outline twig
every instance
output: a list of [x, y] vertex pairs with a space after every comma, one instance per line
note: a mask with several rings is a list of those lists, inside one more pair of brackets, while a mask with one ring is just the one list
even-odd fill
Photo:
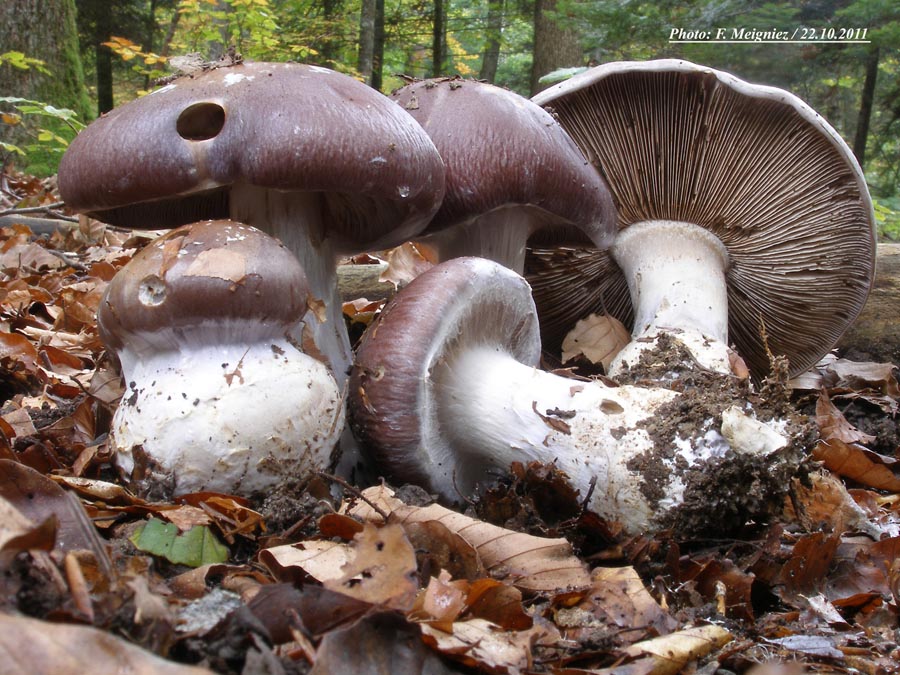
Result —
[[52, 249], [46, 248], [44, 250], [52, 255], [61, 259], [74, 269], [81, 272], [87, 272], [90, 268], [79, 262], [75, 261], [70, 258], [63, 252]]
[[389, 519], [390, 514], [386, 512], [376, 504], [365, 496], [359, 489], [351, 485], [342, 478], [335, 475], [320, 471], [315, 473], [321, 477], [337, 484], [371, 507], [386, 523]]
[[58, 209], [65, 206], [65, 202], [60, 201], [45, 205], [40, 206], [16, 208], [8, 209], [4, 211], [0, 211], [0, 216], [24, 214], [42, 212], [48, 212], [54, 209]]

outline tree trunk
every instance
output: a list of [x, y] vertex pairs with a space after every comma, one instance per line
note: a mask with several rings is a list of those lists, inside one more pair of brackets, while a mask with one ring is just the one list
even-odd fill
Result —
[[867, 54], [865, 78], [862, 91], [857, 125], [853, 148], [854, 153], [861, 167], [864, 165], [866, 145], [873, 104], [879, 61], [879, 47], [873, 45]]
[[342, 0], [323, 0], [323, 18], [325, 22], [326, 30], [326, 35], [322, 41], [321, 48], [321, 56], [323, 61], [330, 65], [334, 64], [339, 59], [339, 51], [338, 42], [335, 36], [335, 27], [340, 20], [340, 13], [342, 9]]
[[481, 69], [479, 75], [480, 79], [494, 83], [499, 62], [500, 45], [503, 23], [503, 14], [504, 4], [503, 0], [491, 0], [488, 5], [486, 32], [486, 38]]
[[434, 0], [433, 17], [432, 46], [432, 77], [437, 78], [444, 74], [444, 66], [446, 55], [446, 9], [444, 0]]
[[376, 0], [363, 0], [361, 1], [358, 62], [357, 69], [365, 82], [371, 86], [372, 82], [375, 36]]
[[841, 354], [852, 360], [888, 362], [900, 365], [900, 331], [896, 329], [898, 313], [900, 306], [900, 243], [879, 243], [877, 249], [875, 282], [866, 304], [859, 317], [841, 338], [837, 345]]
[[547, 86], [538, 82], [541, 77], [559, 68], [583, 65], [583, 52], [577, 32], [570, 28], [561, 26], [557, 21], [555, 16], [558, 0], [535, 0], [533, 59], [531, 77], [531, 91], [533, 95]]
[[[35, 68], [22, 70], [6, 65], [0, 67], [0, 91], [2, 95], [23, 97], [74, 110], [85, 120], [91, 116], [91, 108], [85, 85], [79, 49], [74, 0], [3, 0], [0, 4], [0, 52], [19, 51], [29, 57], [42, 60], [49, 73], [44, 75]], [[0, 138], [12, 143], [21, 142], [23, 136], [18, 127], [0, 124]]]
[[385, 32], [384, 28], [385, 16], [385, 5], [384, 0], [375, 0], [375, 10], [374, 33], [371, 87], [380, 91], [382, 87], [383, 77], [383, 60], [385, 40]]
[[97, 106], [98, 116], [110, 111], [114, 107], [113, 90], [113, 52], [101, 43], [110, 40], [112, 30], [109, 12], [99, 11], [96, 17], [94, 40], [97, 96]]

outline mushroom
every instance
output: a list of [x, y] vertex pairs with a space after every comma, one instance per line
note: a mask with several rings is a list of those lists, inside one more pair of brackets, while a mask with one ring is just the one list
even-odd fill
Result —
[[[749, 84], [729, 74], [677, 59], [645, 62], [609, 63], [589, 70], [538, 94], [533, 101], [550, 109], [608, 182], [619, 212], [619, 232], [609, 252], [596, 252], [594, 290], [622, 322], [634, 315], [632, 344], [620, 353], [618, 366], [633, 365], [661, 332], [678, 335], [701, 365], [728, 373], [727, 345], [731, 342], [757, 378], [768, 372], [770, 354], [787, 356], [792, 374], [802, 372], [828, 351], [861, 311], [873, 280], [875, 244], [873, 209], [861, 169], [844, 141], [830, 125], [800, 99], [777, 88]], [[545, 253], [529, 266], [539, 309], [556, 312], [555, 325], [559, 326], [559, 303], [584, 294], [546, 266], [554, 257], [572, 260], [578, 255]], [[577, 265], [584, 271], [589, 264], [582, 256]]]
[[102, 221], [132, 227], [170, 227], [205, 219], [228, 218], [250, 224], [280, 239], [299, 259], [306, 272], [314, 300], [310, 305], [317, 320], [308, 321], [317, 346], [331, 364], [339, 383], [343, 383], [352, 358], [335, 283], [336, 255], [394, 246], [414, 236], [429, 222], [443, 195], [444, 169], [436, 148], [415, 121], [383, 95], [351, 77], [324, 68], [293, 63], [242, 63], [180, 78], [142, 98], [123, 105], [92, 123], [74, 139], [59, 164], [59, 189], [68, 206]]
[[206, 490], [249, 495], [263, 491], [290, 476], [300, 477], [327, 468], [343, 425], [343, 407], [337, 382], [323, 363], [299, 351], [290, 334], [306, 313], [307, 283], [302, 267], [284, 246], [255, 228], [230, 221], [206, 221], [180, 227], [149, 244], [118, 272], [108, 286], [98, 309], [99, 333], [105, 345], [117, 354], [127, 388], [114, 416], [110, 440], [119, 470], [137, 480], [147, 478], [148, 490], [157, 484], [178, 493]]
[[555, 462], [583, 494], [591, 494], [590, 507], [633, 534], [669, 526], [685, 532], [739, 525], [780, 503], [801, 455], [789, 424], [779, 419], [758, 420], [742, 398], [723, 399], [716, 414], [698, 424], [692, 433], [665, 429], [671, 417], [690, 405], [684, 394], [659, 387], [609, 386], [599, 381], [578, 381], [538, 370], [540, 347], [537, 317], [528, 284], [515, 273], [494, 262], [478, 258], [456, 258], [431, 268], [398, 293], [368, 330], [358, 350], [347, 397], [350, 427], [384, 473], [393, 481], [418, 483], [450, 502], [467, 495], [494, 470], [506, 470], [513, 461]]
[[607, 186], [554, 118], [527, 99], [509, 91], [483, 82], [442, 78], [414, 82], [392, 93], [395, 100], [415, 118], [430, 136], [446, 165], [446, 193], [439, 210], [420, 236], [435, 247], [438, 259], [475, 255], [495, 260], [520, 273], [523, 269], [526, 241], [537, 229], [549, 227], [542, 236], [556, 242], [579, 241], [605, 248], [611, 242], [615, 226], [615, 211]]

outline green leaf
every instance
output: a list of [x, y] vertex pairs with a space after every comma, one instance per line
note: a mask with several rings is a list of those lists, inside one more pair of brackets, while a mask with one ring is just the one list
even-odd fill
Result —
[[228, 558], [228, 549], [219, 542], [207, 526], [195, 526], [180, 535], [176, 525], [152, 518], [136, 529], [129, 539], [139, 550], [162, 557], [173, 563], [196, 567], [204, 565], [225, 562]]

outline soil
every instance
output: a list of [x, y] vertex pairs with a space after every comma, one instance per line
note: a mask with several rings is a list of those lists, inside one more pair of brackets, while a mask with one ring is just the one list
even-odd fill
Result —
[[[667, 497], [673, 472], [678, 474], [685, 486], [684, 503], [675, 509], [664, 510], [659, 525], [685, 537], [713, 531], [722, 534], [735, 532], [749, 522], [766, 522], [781, 509], [792, 478], [816, 436], [810, 418], [794, 413], [789, 401], [786, 363], [773, 362], [773, 374], [756, 392], [748, 380], [710, 371], [699, 366], [682, 343], [675, 338], [664, 334], [658, 340], [657, 349], [645, 351], [637, 364], [615, 378], [619, 383], [646, 386], [661, 382], [682, 395], [661, 407], [652, 418], [640, 424], [654, 440], [654, 449], [631, 461], [628, 468], [644, 476], [643, 494], [653, 504]], [[762, 422], [780, 420], [785, 426], [784, 434], [789, 440], [787, 447], [775, 453], [758, 456], [730, 452], [689, 466], [676, 451], [676, 443], [687, 441], [695, 448], [702, 447], [709, 432], [717, 432], [722, 426], [722, 412], [736, 405], [743, 410], [749, 402], [756, 419]]]

